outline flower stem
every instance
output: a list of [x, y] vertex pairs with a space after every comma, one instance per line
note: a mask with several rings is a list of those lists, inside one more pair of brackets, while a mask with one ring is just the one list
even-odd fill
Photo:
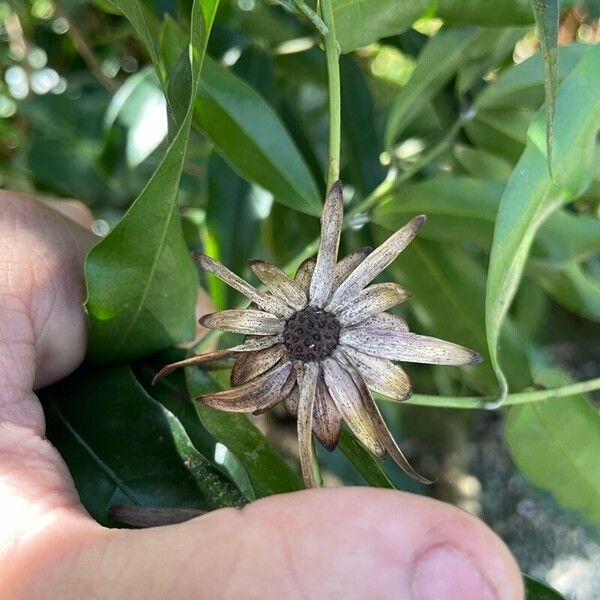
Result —
[[[509, 394], [501, 406], [515, 405], [541, 401], [556, 398], [566, 397], [593, 391], [600, 389], [600, 377], [589, 380], [575, 383], [560, 387]], [[488, 409], [495, 406], [495, 397], [452, 397], [415, 394], [403, 403], [414, 405], [447, 408], [470, 409]], [[381, 399], [385, 399], [382, 395]]]
[[321, 17], [328, 30], [327, 34], [323, 36], [323, 40], [327, 63], [329, 100], [329, 115], [330, 119], [329, 130], [329, 155], [327, 184], [329, 189], [339, 178], [340, 153], [341, 141], [341, 90], [339, 64], [339, 49], [336, 37], [332, 5], [330, 0], [321, 0]]

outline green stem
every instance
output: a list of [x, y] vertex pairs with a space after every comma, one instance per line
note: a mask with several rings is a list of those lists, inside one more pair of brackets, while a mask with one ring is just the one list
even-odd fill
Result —
[[[541, 401], [556, 398], [566, 397], [593, 391], [600, 389], [600, 377], [589, 380], [575, 383], [560, 387], [509, 394], [501, 406], [515, 405]], [[415, 394], [403, 403], [413, 405], [448, 408], [469, 409], [487, 409], [495, 405], [496, 397], [451, 397]], [[377, 398], [385, 399], [382, 395]]]
[[328, 30], [327, 34], [323, 36], [324, 47], [326, 55], [328, 78], [329, 102], [329, 115], [330, 119], [329, 130], [329, 154], [327, 183], [329, 189], [339, 178], [340, 153], [341, 141], [341, 90], [339, 64], [339, 49], [336, 37], [332, 5], [330, 0], [321, 0], [321, 16]]

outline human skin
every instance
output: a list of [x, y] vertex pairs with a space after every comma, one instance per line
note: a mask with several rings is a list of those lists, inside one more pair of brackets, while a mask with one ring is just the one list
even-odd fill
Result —
[[320, 489], [275, 496], [252, 503], [242, 509], [222, 509], [178, 525], [139, 530], [106, 529], [92, 520], [80, 503], [65, 463], [46, 439], [43, 412], [34, 390], [58, 380], [74, 370], [84, 357], [87, 324], [84, 309], [83, 258], [95, 238], [89, 230], [91, 215], [78, 203], [52, 204], [8, 192], [0, 192], [0, 600], [138, 599], [236, 598], [397, 598], [409, 600], [521, 600], [524, 595], [518, 567], [503, 542], [479, 520], [445, 503], [401, 492], [366, 488]]

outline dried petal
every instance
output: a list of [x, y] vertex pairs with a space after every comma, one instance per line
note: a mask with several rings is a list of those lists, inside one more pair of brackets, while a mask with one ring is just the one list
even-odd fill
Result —
[[339, 286], [350, 274], [373, 250], [371, 247], [361, 247], [351, 252], [345, 256], [336, 264], [334, 274], [331, 293], [335, 292]]
[[311, 280], [315, 268], [316, 262], [316, 257], [312, 257], [304, 260], [300, 265], [296, 273], [295, 280], [298, 284], [305, 292], [307, 294], [309, 293]]
[[321, 237], [316, 264], [311, 281], [309, 297], [311, 305], [321, 308], [330, 297], [338, 251], [343, 220], [343, 198], [341, 181], [337, 181], [332, 187], [325, 202], [321, 219]]
[[387, 267], [406, 247], [412, 240], [427, 218], [423, 214], [416, 217], [399, 230], [390, 236], [385, 242], [366, 257], [339, 287], [331, 298], [327, 307], [332, 310], [348, 302], [354, 297], [369, 283]]
[[337, 446], [341, 430], [342, 418], [334, 403], [322, 378], [319, 378], [317, 383], [315, 401], [313, 412], [312, 430], [315, 436], [324, 447], [331, 451]]
[[364, 289], [353, 300], [334, 311], [337, 315], [339, 321], [342, 326], [350, 326], [361, 322], [406, 300], [409, 296], [408, 292], [398, 284], [394, 283], [382, 283], [372, 285]]
[[250, 412], [266, 410], [285, 398], [290, 392], [295, 382], [295, 374], [290, 361], [285, 361], [262, 375], [241, 386], [198, 397], [197, 400], [208, 406], [230, 412]]
[[197, 252], [193, 252], [192, 254], [198, 265], [206, 271], [213, 274], [231, 287], [244, 295], [262, 309], [279, 316], [289, 317], [294, 311], [279, 299], [265, 294], [257, 290], [251, 285], [232, 272], [218, 261], [204, 254]]
[[316, 385], [319, 371], [319, 367], [317, 363], [307, 363], [303, 365], [302, 375], [299, 381], [299, 387], [300, 393], [299, 398], [297, 424], [298, 430], [298, 443], [301, 468], [306, 488], [311, 488], [318, 487], [321, 482], [318, 482], [313, 469], [313, 451], [311, 431], [313, 419], [313, 410], [314, 406]]
[[384, 421], [378, 408], [367, 387], [358, 374], [356, 374], [355, 382], [360, 391], [371, 420], [377, 432], [378, 438], [381, 443], [389, 455], [404, 472], [414, 479], [422, 483], [429, 484], [434, 482], [422, 476], [414, 470], [399, 447]]
[[262, 281], [270, 292], [290, 306], [297, 310], [304, 308], [307, 303], [307, 295], [300, 285], [297, 283], [278, 267], [266, 261], [258, 260], [251, 260], [249, 265], [254, 274]]
[[340, 335], [340, 344], [351, 346], [367, 354], [401, 361], [429, 364], [452, 365], [463, 365], [476, 363], [481, 361], [480, 355], [464, 347], [432, 337], [424, 336], [408, 332], [402, 332], [386, 329], [367, 327], [343, 329]]
[[348, 372], [334, 358], [326, 358], [322, 364], [325, 384], [338, 410], [345, 421], [364, 446], [381, 459], [385, 456], [385, 450], [378, 437], [377, 431], [373, 423], [368, 409], [365, 405], [362, 395]]
[[224, 359], [232, 356], [236, 351], [232, 349], [218, 351], [190, 357], [186, 359], [169, 364], [163, 367], [155, 376], [152, 381], [152, 386], [160, 380], [179, 368], [188, 366], [204, 364]]
[[293, 388], [288, 396], [284, 400], [284, 406], [290, 416], [296, 417], [298, 412], [299, 395], [299, 389], [297, 385], [293, 387]]
[[344, 346], [339, 349], [358, 372], [359, 372], [367, 386], [372, 390], [393, 399], [401, 401], [409, 398], [412, 392], [410, 379], [403, 369], [389, 360], [384, 358], [379, 358], [366, 354], [348, 346]]
[[226, 310], [205, 315], [200, 318], [200, 323], [205, 327], [235, 333], [255, 335], [274, 335], [282, 333], [284, 328], [284, 321], [271, 314], [256, 310], [247, 309], [243, 310]]
[[230, 379], [232, 386], [238, 386], [243, 384], [266, 372], [279, 362], [286, 353], [285, 349], [282, 344], [278, 344], [259, 351], [240, 354], [237, 358], [231, 371]]
[[382, 312], [382, 313], [375, 315], [353, 327], [372, 327], [377, 328], [392, 329], [400, 331], [409, 331], [409, 327], [404, 318], [398, 315]]

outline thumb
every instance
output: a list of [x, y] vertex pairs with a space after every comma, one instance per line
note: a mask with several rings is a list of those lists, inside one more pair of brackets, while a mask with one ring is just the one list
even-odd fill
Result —
[[364, 488], [340, 488], [311, 490], [266, 498], [241, 509], [222, 509], [182, 524], [136, 531], [128, 530], [111, 531], [110, 540], [81, 554], [69, 564], [36, 570], [36, 576], [23, 583], [32, 598], [79, 598], [93, 596], [98, 598], [159, 600], [165, 598], [255, 598], [259, 599], [302, 598], [367, 598], [413, 600], [523, 600], [523, 588], [518, 568], [506, 547], [482, 522], [452, 506], [430, 499], [396, 491]]

